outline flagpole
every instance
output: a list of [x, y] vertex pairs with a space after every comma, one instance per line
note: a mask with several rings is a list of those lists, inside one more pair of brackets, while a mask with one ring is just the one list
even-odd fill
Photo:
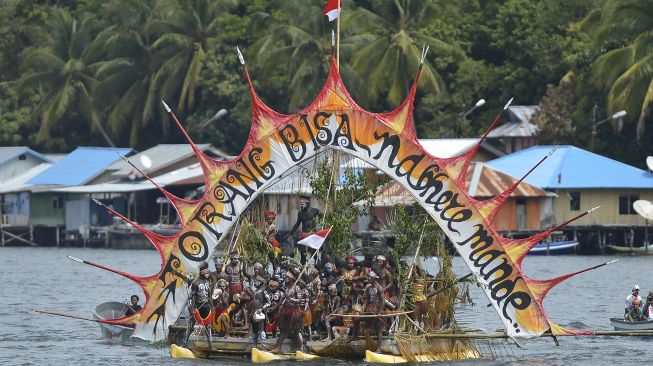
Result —
[[336, 34], [337, 32], [336, 39], [336, 55], [337, 69], [339, 72], [339, 57], [340, 51], [339, 53], [340, 47], [340, 29], [341, 9], [341, 0], [338, 0], [338, 10], [337, 27]]
[[[307, 268], [311, 260], [313, 260], [321, 248], [321, 247], [317, 249], [316, 249], [312, 256], [310, 257], [304, 265], [302, 269], [295, 280], [292, 286], [287, 288], [286, 295], [292, 289], [296, 286], [301, 277]], [[329, 229], [328, 234], [326, 235], [330, 234], [331, 229], [333, 228], [333, 224]], [[286, 298], [285, 296], [281, 304], [282, 306], [285, 302]]]

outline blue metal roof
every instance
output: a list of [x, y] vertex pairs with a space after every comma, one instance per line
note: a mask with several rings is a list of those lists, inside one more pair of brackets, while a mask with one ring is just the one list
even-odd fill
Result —
[[[545, 189], [592, 188], [646, 188], [653, 189], [653, 174], [609, 158], [572, 146], [567, 145], [560, 147], [526, 178], [525, 182]], [[516, 177], [521, 177], [525, 174], [553, 149], [553, 146], [534, 146], [485, 163], [490, 167]]]
[[53, 161], [49, 158], [25, 146], [19, 146], [15, 147], [0, 147], [0, 165], [15, 158], [22, 154], [26, 154], [31, 155], [40, 160], [47, 163], [52, 163]]
[[125, 155], [129, 154], [133, 150], [129, 148], [79, 147], [55, 163], [49, 168], [40, 174], [29, 180], [27, 183], [35, 185], [81, 185], [86, 183], [98, 175], [108, 166], [120, 158], [119, 153]]

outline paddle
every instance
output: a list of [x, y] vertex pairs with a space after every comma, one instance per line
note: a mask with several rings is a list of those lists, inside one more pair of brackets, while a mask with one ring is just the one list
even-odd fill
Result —
[[117, 324], [110, 322], [102, 320], [88, 318], [79, 316], [61, 313], [45, 310], [36, 310], [37, 313], [56, 316], [65, 317], [80, 320], [98, 323], [124, 327], [131, 328], [133, 329], [134, 327], [129, 325], [121, 324]]

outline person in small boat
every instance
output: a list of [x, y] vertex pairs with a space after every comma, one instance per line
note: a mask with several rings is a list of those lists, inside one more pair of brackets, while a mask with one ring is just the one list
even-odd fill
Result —
[[284, 293], [279, 288], [279, 283], [274, 280], [269, 280], [267, 288], [265, 292], [265, 302], [262, 307], [263, 311], [266, 316], [266, 331], [271, 333], [276, 337], [276, 332], [278, 321], [278, 315], [279, 309]]
[[278, 326], [280, 332], [274, 349], [271, 350], [272, 353], [279, 353], [281, 349], [283, 342], [290, 334], [294, 334], [297, 338], [301, 349], [303, 346], [303, 339], [301, 331], [303, 312], [306, 308], [308, 303], [307, 292], [301, 288], [300, 281], [297, 281], [298, 285], [293, 285], [298, 276], [289, 270], [286, 275], [286, 282], [289, 288], [284, 299], [281, 304]]
[[649, 292], [649, 293], [646, 299], [646, 303], [644, 305], [642, 309], [643, 318], [646, 320], [653, 320], [653, 292]]
[[244, 264], [240, 260], [240, 254], [236, 251], [232, 251], [229, 255], [229, 261], [225, 267], [224, 270], [227, 276], [228, 281], [229, 285], [229, 292], [232, 297], [236, 294], [240, 294], [243, 290], [244, 274], [246, 272], [244, 269]]
[[629, 321], [639, 321], [644, 320], [644, 319], [641, 307], [641, 303], [638, 299], [634, 299], [630, 307], [627, 312], [626, 316], [626, 320]]
[[[364, 320], [369, 330], [374, 331], [377, 337], [377, 345], [376, 352], [380, 351], [382, 336], [382, 320], [380, 317], [383, 313], [385, 306], [385, 298], [384, 294], [385, 290], [381, 284], [379, 275], [375, 272], [380, 272], [383, 270], [377, 266], [373, 266], [368, 275], [371, 282], [365, 287], [364, 296], [364, 302], [363, 306], [365, 319]], [[359, 334], [360, 324], [363, 319], [362, 317], [354, 318], [353, 326], [352, 339], [356, 340]]]
[[130, 299], [130, 303], [126, 304], [125, 305], [126, 309], [125, 314], [125, 316], [131, 316], [135, 314], [136, 314], [142, 310], [142, 307], [138, 304], [139, 300], [139, 296], [137, 295], [132, 295]]
[[637, 284], [632, 287], [632, 291], [631, 294], [626, 297], [624, 314], [626, 315], [631, 307], [634, 300], [636, 300], [641, 303], [642, 299], [640, 295], [639, 297], [639, 292], [640, 288]]

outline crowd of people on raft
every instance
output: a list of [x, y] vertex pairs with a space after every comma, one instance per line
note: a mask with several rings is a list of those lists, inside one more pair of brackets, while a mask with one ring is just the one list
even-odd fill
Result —
[[[316, 232], [317, 220], [323, 216], [319, 210], [310, 206], [310, 196], [299, 196], [299, 210], [296, 223], [287, 235], [279, 236], [276, 223], [276, 212], [266, 211], [263, 225], [259, 230], [272, 250], [265, 264], [257, 262], [247, 266], [236, 250], [229, 252], [226, 264], [220, 257], [214, 257], [215, 271], [210, 271], [208, 262], [202, 262], [199, 267], [199, 276], [192, 280], [179, 272], [174, 273], [187, 282], [191, 291], [186, 342], [195, 326], [202, 326], [210, 344], [212, 336], [226, 337], [248, 337], [254, 345], [263, 342], [269, 335], [276, 338], [275, 352], [279, 351], [284, 340], [290, 336], [295, 337], [301, 348], [306, 334], [310, 340], [318, 333], [331, 340], [340, 337], [358, 338], [362, 324], [370, 335], [375, 335], [380, 346], [383, 331], [390, 331], [396, 324], [402, 292], [398, 279], [393, 277], [393, 266], [388, 260], [387, 253], [367, 254], [362, 261], [351, 255], [339, 259], [325, 252], [316, 261], [307, 260], [307, 247], [280, 248], [280, 242], [286, 244], [292, 235], [295, 243]], [[433, 291], [434, 282], [415, 281], [411, 286], [409, 299], [413, 322], [423, 330], [427, 306], [427, 291]], [[426, 276], [421, 268], [415, 267], [415, 276]], [[299, 263], [291, 258], [299, 253]]]
[[[210, 270], [207, 262], [200, 264], [200, 276], [190, 283], [194, 321], [216, 336], [248, 336], [255, 345], [265, 340], [269, 334], [277, 339], [275, 351], [279, 351], [284, 340], [290, 336], [296, 337], [301, 345], [305, 334], [311, 340], [316, 333], [322, 333], [329, 339], [348, 336], [352, 339], [357, 339], [362, 323], [371, 334], [376, 336], [379, 344], [383, 331], [390, 326], [399, 303], [401, 291], [398, 281], [392, 278], [391, 270], [385, 255], [368, 256], [360, 262], [354, 256], [322, 262], [319, 266], [303, 266], [288, 257], [280, 257], [278, 265], [266, 267], [258, 262], [249, 268], [241, 260], [238, 252], [232, 251], [225, 265], [218, 258], [215, 262], [215, 272]], [[416, 304], [427, 299], [422, 288], [422, 294], [411, 294], [411, 301]], [[418, 314], [417, 322], [424, 314]]]
[[653, 292], [649, 292], [645, 302], [639, 294], [640, 289], [639, 285], [633, 285], [631, 294], [627, 296], [625, 303], [624, 319], [628, 321], [640, 321], [653, 319]]

